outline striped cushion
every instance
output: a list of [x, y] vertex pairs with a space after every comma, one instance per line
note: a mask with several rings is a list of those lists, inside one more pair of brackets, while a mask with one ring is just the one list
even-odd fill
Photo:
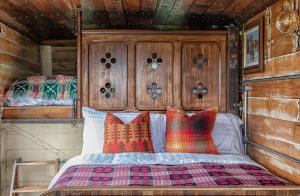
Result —
[[113, 113], [108, 113], [105, 122], [104, 136], [104, 140], [103, 153], [111, 153], [134, 152], [153, 152], [152, 140], [150, 130], [150, 117], [149, 112], [143, 112], [133, 119], [130, 123], [126, 124], [117, 117], [112, 114]]
[[189, 116], [183, 112], [175, 109], [168, 109], [167, 114], [167, 119], [166, 142], [166, 151], [169, 152], [192, 153], [218, 154], [219, 154], [216, 147], [214, 143], [211, 135], [214, 125], [217, 113], [217, 108], [211, 108], [206, 110], [199, 112], [191, 116]]

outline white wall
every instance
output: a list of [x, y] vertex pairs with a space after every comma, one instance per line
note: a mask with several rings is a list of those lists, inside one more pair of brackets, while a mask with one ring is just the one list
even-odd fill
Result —
[[[7, 164], [3, 166], [1, 180], [2, 191], [1, 195], [4, 196], [9, 194], [9, 192], [13, 160], [20, 158], [24, 161], [44, 160], [67, 159], [78, 155], [81, 153], [82, 143], [82, 136], [83, 124], [77, 124], [74, 128], [71, 123], [65, 124], [27, 124], [29, 123], [15, 124], [3, 123], [1, 131], [2, 141], [1, 159], [7, 161]], [[30, 167], [20, 170], [19, 179], [21, 185], [48, 185], [54, 174], [54, 169], [49, 166], [42, 167]]]

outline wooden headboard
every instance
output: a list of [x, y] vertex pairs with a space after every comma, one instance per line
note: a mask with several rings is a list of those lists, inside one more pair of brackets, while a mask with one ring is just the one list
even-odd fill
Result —
[[148, 110], [155, 111], [164, 111], [171, 106], [181, 108], [188, 111], [195, 111], [210, 107], [217, 106], [221, 112], [226, 112], [227, 96], [226, 41], [226, 32], [220, 31], [163, 31], [117, 30], [106, 31], [98, 30], [84, 30], [80, 39], [81, 51], [79, 49], [82, 65], [78, 67], [79, 85], [79, 106], [87, 106], [101, 110], [126, 111]]

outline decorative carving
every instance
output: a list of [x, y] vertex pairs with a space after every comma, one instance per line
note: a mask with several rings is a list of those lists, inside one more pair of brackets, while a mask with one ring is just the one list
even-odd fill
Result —
[[104, 97], [108, 99], [111, 98], [112, 94], [114, 94], [116, 91], [117, 90], [113, 87], [112, 87], [111, 83], [107, 82], [104, 87], [102, 87], [101, 86], [100, 91]]
[[208, 90], [206, 86], [205, 88], [201, 82], [199, 82], [196, 87], [193, 87], [192, 89], [192, 93], [197, 96], [198, 99], [202, 99], [204, 95], [208, 94]]
[[204, 57], [203, 53], [199, 53], [192, 61], [192, 63], [196, 66], [197, 66], [198, 69], [203, 69], [204, 66], [208, 64], [208, 59]]
[[116, 62], [116, 58], [112, 57], [111, 53], [107, 52], [105, 55], [105, 57], [102, 57], [100, 61], [101, 61], [102, 64], [105, 64], [105, 67], [108, 69], [110, 69], [113, 63], [114, 65]]
[[157, 69], [162, 63], [162, 58], [160, 57], [158, 57], [157, 53], [152, 53], [151, 57], [148, 57], [147, 59], [147, 63], [151, 69]]
[[146, 91], [150, 96], [151, 94], [151, 98], [154, 99], [156, 99], [160, 97], [162, 94], [162, 88], [157, 86], [159, 85], [155, 82], [153, 82], [150, 87], [147, 88]]
[[298, 23], [298, 18], [297, 13], [293, 10], [291, 8], [290, 2], [287, 1], [289, 0], [285, 0], [283, 4], [283, 8], [279, 13], [275, 15], [275, 19], [274, 22], [276, 30], [277, 30], [282, 33], [286, 33], [294, 31], [297, 27]]

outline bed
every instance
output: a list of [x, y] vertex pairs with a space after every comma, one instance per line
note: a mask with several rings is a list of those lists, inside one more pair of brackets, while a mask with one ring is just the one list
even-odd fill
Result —
[[4, 101], [3, 118], [6, 119], [75, 119], [75, 110], [77, 94], [77, 81], [76, 77], [72, 76], [60, 75], [55, 75], [53, 76], [33, 76], [17, 80], [11, 84], [9, 88], [6, 92], [4, 97]]
[[[254, 193], [257, 191], [261, 194], [265, 192], [269, 194], [276, 193], [283, 193], [292, 192], [299, 193], [299, 188], [287, 181], [272, 174], [266, 169], [243, 154], [242, 134], [240, 129], [241, 121], [238, 117], [231, 114], [218, 114], [212, 135], [220, 155], [189, 153], [171, 153], [165, 152], [164, 146], [165, 138], [165, 115], [161, 114], [151, 114], [151, 133], [153, 140], [154, 153], [129, 153], [107, 154], [102, 153], [100, 149], [101, 145], [101, 131], [106, 114], [105, 112], [99, 112], [90, 108], [83, 108], [83, 114], [85, 121], [82, 154], [71, 159], [63, 166], [50, 183], [49, 190], [41, 195], [118, 195], [122, 194], [127, 195], [139, 195], [143, 194], [154, 195], [163, 195], [167, 194], [174, 195], [207, 194], [212, 193], [236, 195]], [[114, 113], [126, 123], [139, 114], [134, 113]]]

